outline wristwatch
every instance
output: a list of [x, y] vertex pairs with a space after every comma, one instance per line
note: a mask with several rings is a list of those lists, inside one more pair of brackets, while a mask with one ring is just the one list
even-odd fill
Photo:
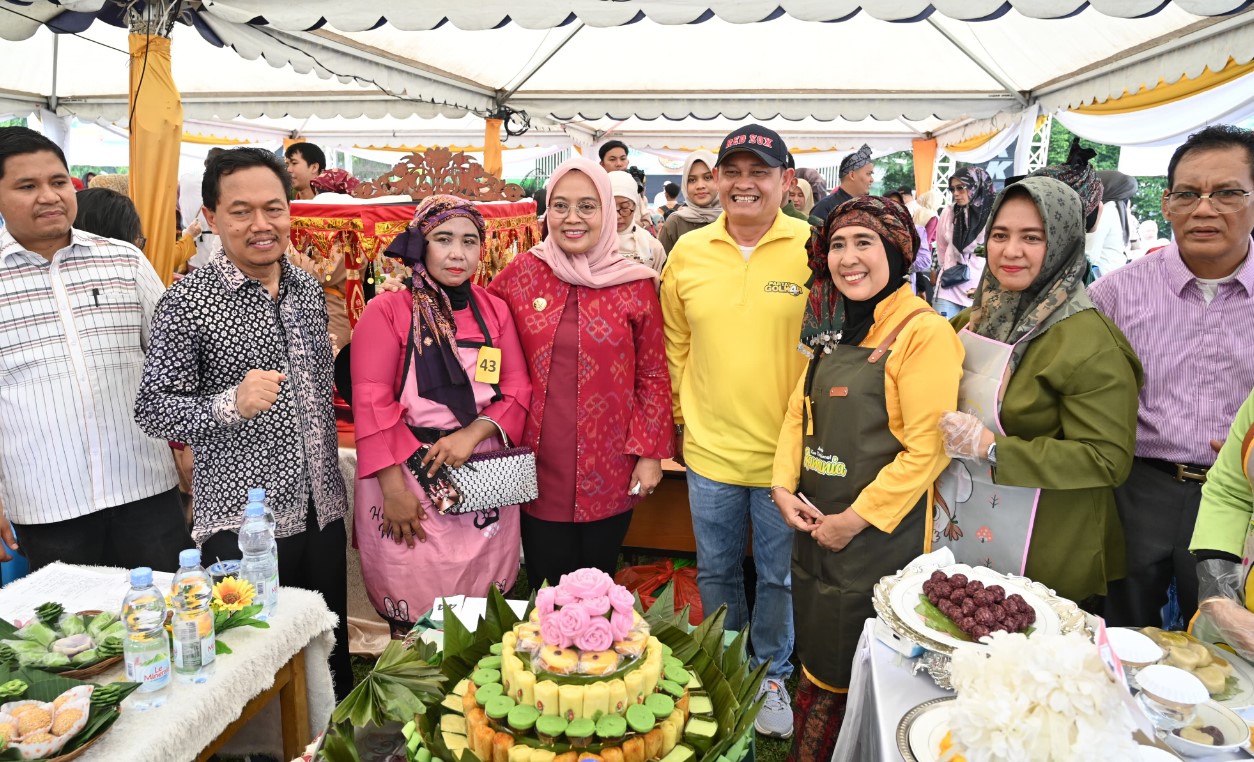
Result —
[[997, 445], [995, 441], [989, 446], [986, 455], [986, 459], [994, 466], [997, 464]]

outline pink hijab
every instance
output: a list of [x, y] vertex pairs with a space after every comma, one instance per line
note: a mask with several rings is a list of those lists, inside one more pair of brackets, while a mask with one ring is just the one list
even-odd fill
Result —
[[585, 255], [570, 255], [560, 248], [554, 227], [551, 223], [549, 237], [530, 250], [536, 257], [547, 264], [557, 278], [571, 285], [600, 288], [623, 284], [648, 278], [657, 281], [659, 275], [652, 268], [625, 258], [618, 251], [618, 240], [614, 200], [608, 175], [600, 165], [588, 159], [577, 157], [568, 160], [558, 167], [548, 182], [550, 193], [567, 173], [574, 171], [582, 172], [591, 179], [596, 189], [601, 209], [602, 225], [600, 234], [592, 249]]

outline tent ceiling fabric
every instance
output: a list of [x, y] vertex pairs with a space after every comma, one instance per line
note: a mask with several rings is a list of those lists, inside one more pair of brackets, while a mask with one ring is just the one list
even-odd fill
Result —
[[[584, 143], [619, 120], [636, 120], [641, 129], [618, 131], [652, 146], [672, 143], [676, 132], [703, 138], [716, 130], [704, 119], [778, 121], [805, 141], [866, 133], [896, 140], [952, 128], [959, 120], [993, 120], [1021, 111], [1024, 100], [1048, 112], [1106, 99], [1147, 86], [1254, 58], [1254, 0], [943, 0], [885, 0], [862, 7], [847, 0], [546, 0], [431, 0], [421, 3], [398, 0], [263, 2], [259, 0], [200, 0], [196, 28], [178, 24], [173, 33], [174, 72], [188, 119], [283, 118], [429, 118], [487, 114], [507, 92], [509, 107], [528, 112], [538, 129], [572, 121], [567, 130]], [[126, 30], [90, 20], [107, 0], [0, 0], [0, 38], [19, 41], [0, 43], [0, 109], [14, 111], [47, 103], [52, 87], [51, 33], [40, 25], [64, 12], [61, 22], [118, 51], [61, 34], [56, 93], [62, 114], [124, 122], [126, 115]], [[842, 66], [843, 60], [879, 63]]]
[[[426, 31], [449, 24], [460, 29], [474, 31], [493, 29], [511, 24], [528, 29], [548, 29], [578, 20], [592, 27], [617, 27], [645, 19], [661, 25], [684, 25], [715, 18], [737, 24], [754, 23], [784, 15], [799, 20], [829, 22], [864, 17], [893, 22], [912, 21], [938, 13], [954, 20], [971, 21], [998, 17], [1012, 8], [1027, 17], [1050, 19], [1067, 17], [1089, 7], [1105, 15], [1120, 18], [1135, 18], [1156, 13], [1166, 4], [1161, 0], [937, 0], [931, 3], [915, 0], [681, 0], [487, 0], [423, 0], [373, 0], [358, 2], [339, 0], [306, 0], [278, 3], [269, 0], [204, 0], [204, 6], [213, 14], [241, 24], [263, 17], [268, 24], [285, 31], [302, 31], [326, 25], [345, 32], [365, 31], [385, 23], [405, 31]], [[1172, 5], [1196, 15], [1218, 15], [1231, 13], [1247, 5], [1249, 0], [1176, 0]], [[83, 5], [99, 4], [100, 0], [87, 0]]]

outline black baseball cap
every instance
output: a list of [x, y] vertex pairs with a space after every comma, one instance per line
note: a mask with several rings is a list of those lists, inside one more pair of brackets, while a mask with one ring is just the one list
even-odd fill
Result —
[[790, 155], [782, 138], [775, 131], [757, 124], [751, 124], [735, 130], [723, 139], [716, 161], [716, 166], [720, 165], [727, 156], [739, 151], [751, 151], [771, 167], [789, 166]]

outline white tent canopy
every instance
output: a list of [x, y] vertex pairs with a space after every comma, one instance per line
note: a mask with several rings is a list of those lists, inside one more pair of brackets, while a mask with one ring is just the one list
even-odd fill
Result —
[[[339, 145], [479, 144], [483, 118], [503, 104], [530, 115], [533, 130], [505, 144], [546, 147], [618, 137], [637, 147], [664, 150], [711, 146], [718, 137], [749, 119], [772, 125], [797, 149], [847, 151], [867, 141], [879, 153], [907, 148], [913, 138], [943, 135], [950, 141], [1022, 122], [1020, 115], [1037, 107], [1043, 114], [1076, 106], [1254, 59], [1254, 12], [1244, 0], [934, 0], [883, 0], [862, 8], [847, 0], [552, 0], [331, 1], [204, 0], [173, 33], [174, 77], [183, 95], [188, 133], [229, 137], [301, 135]], [[0, 113], [27, 113], [42, 108], [86, 120], [127, 121], [126, 31], [92, 19], [109, 14], [113, 0], [0, 0], [0, 91]], [[1248, 76], [1227, 88], [1247, 104], [1253, 97]], [[49, 19], [82, 35], [51, 35], [40, 23]]]

